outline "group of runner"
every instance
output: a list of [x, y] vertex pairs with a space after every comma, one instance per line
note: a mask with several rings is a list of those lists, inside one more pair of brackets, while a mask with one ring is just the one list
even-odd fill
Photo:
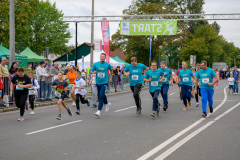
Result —
[[[144, 82], [148, 82], [150, 95], [152, 96], [153, 102], [152, 108], [153, 112], [151, 115], [152, 117], [159, 116], [160, 108], [160, 103], [158, 99], [160, 92], [163, 99], [163, 110], [167, 112], [168, 106], [168, 94], [169, 86], [173, 84], [173, 75], [171, 70], [165, 66], [167, 65], [163, 60], [160, 64], [161, 68], [157, 69], [157, 62], [151, 62], [151, 68], [149, 69], [143, 64], [137, 62], [137, 57], [131, 57], [131, 64], [127, 65], [123, 73], [127, 76], [129, 76], [130, 82], [130, 86], [136, 106], [136, 114], [140, 116], [142, 109], [140, 94], [143, 87]], [[207, 62], [202, 60], [201, 64], [198, 64], [194, 73], [191, 70], [187, 69], [187, 63], [183, 62], [182, 65], [182, 69], [179, 69], [175, 79], [180, 88], [180, 95], [183, 101], [184, 106], [183, 110], [187, 110], [187, 106], [191, 107], [191, 98], [192, 88], [194, 88], [197, 105], [199, 107], [198, 96], [201, 92], [202, 100], [202, 115], [205, 119], [207, 115], [207, 100], [210, 108], [210, 113], [213, 113], [213, 103], [214, 85], [218, 80], [216, 74], [212, 69], [207, 67]], [[106, 54], [102, 53], [100, 56], [100, 61], [95, 63], [91, 69], [90, 73], [94, 75], [94, 82], [98, 93], [97, 95], [99, 100], [98, 109], [95, 115], [99, 118], [104, 105], [106, 113], [111, 105], [111, 104], [107, 99], [105, 91], [109, 81], [112, 82], [112, 74], [109, 75], [109, 69], [112, 73], [112, 66], [106, 62]], [[30, 92], [29, 90], [36, 90], [38, 86], [37, 81], [34, 80], [31, 75], [29, 76], [24, 75], [24, 70], [19, 67], [17, 75], [12, 78], [11, 89], [11, 96], [14, 88], [16, 104], [20, 109], [20, 116], [19, 121], [25, 120], [23, 118], [25, 103]], [[71, 110], [64, 101], [67, 96], [66, 92], [68, 87], [67, 81], [63, 80], [63, 73], [59, 71], [58, 78], [52, 84], [52, 88], [55, 88], [54, 96], [58, 98], [58, 109], [59, 113], [56, 119], [61, 120], [61, 104], [65, 108], [70, 116], [73, 115]], [[88, 108], [90, 105], [90, 101], [85, 99], [84, 97], [87, 92], [84, 88], [86, 84], [84, 80], [81, 77], [81, 72], [77, 71], [76, 75], [75, 84], [70, 93], [76, 104], [77, 114], [80, 114], [79, 98], [82, 104], [87, 104]], [[33, 111], [34, 104], [30, 103]], [[96, 102], [96, 97], [93, 97]], [[95, 108], [98, 105], [94, 104]]]

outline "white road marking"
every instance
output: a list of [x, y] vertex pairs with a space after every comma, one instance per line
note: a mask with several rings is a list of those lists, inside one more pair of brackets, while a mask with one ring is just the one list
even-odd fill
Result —
[[207, 128], [218, 120], [223, 117], [234, 109], [240, 105], [240, 101], [239, 103], [229, 109], [222, 114], [218, 116], [212, 121], [209, 122], [200, 128], [193, 132], [189, 135], [176, 144], [172, 147], [166, 151], [156, 158], [154, 159], [157, 160], [162, 160], [169, 156], [171, 154], [179, 148], [184, 144], [190, 140], [195, 136]]
[[[188, 127], [178, 133], [172, 137], [161, 144], [145, 154], [136, 160], [145, 160], [149, 158], [155, 154], [168, 145], [181, 136], [190, 130], [195, 127], [199, 124], [204, 120], [206, 119], [204, 118], [202, 118], [200, 119]], [[224, 98], [222, 102], [218, 105], [219, 106], [215, 108], [213, 113], [217, 110], [226, 102], [227, 98], [226, 88], [228, 87], [227, 85], [224, 89]], [[211, 112], [208, 116], [209, 117], [211, 116]]]
[[117, 110], [113, 112], [118, 112], [126, 110], [137, 107], [135, 106], [131, 106], [133, 107], [130, 107], [118, 110]]
[[82, 120], [78, 120], [76, 121], [75, 121], [67, 123], [64, 124], [51, 127], [36, 131], [32, 132], [26, 133], [26, 135], [30, 135], [41, 132], [53, 129], [68, 125], [73, 124], [79, 122], [83, 121]]
[[170, 96], [176, 93], [174, 92], [175, 93], [171, 93]]

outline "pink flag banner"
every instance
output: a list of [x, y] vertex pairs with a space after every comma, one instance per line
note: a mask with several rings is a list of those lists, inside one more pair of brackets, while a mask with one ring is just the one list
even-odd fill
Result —
[[102, 22], [101, 21], [102, 36], [103, 38], [104, 50], [106, 54], [106, 62], [109, 63], [110, 49], [110, 32], [109, 23], [106, 18], [101, 19], [103, 20], [107, 20]]

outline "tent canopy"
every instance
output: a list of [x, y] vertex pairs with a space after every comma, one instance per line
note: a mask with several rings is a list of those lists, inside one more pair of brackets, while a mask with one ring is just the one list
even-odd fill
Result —
[[[80, 70], [83, 69], [89, 68], [90, 66], [90, 54], [88, 54], [88, 55], [84, 57], [84, 63], [82, 62], [82, 58], [78, 60], [77, 61], [77, 65], [78, 65]], [[93, 63], [95, 63], [99, 61], [100, 61], [100, 57], [101, 53], [104, 53], [104, 51], [94, 51], [93, 54]], [[124, 63], [120, 63], [116, 61], [110, 57], [109, 60], [110, 58], [110, 64], [113, 66], [120, 66], [124, 65]], [[75, 63], [75, 61], [70, 61], [70, 65], [74, 65]]]
[[28, 62], [29, 63], [39, 63], [40, 61], [44, 61], [44, 58], [40, 56], [35, 53], [29, 48], [28, 47], [23, 51], [22, 50], [21, 55], [27, 56]]
[[129, 63], [126, 62], [121, 59], [117, 56], [111, 58], [115, 59], [114, 60], [120, 63], [124, 63], [126, 67]]
[[[27, 56], [22, 55], [15, 53], [15, 61], [19, 60], [17, 61], [19, 61], [19, 66], [27, 67]], [[6, 48], [1, 45], [0, 46], [0, 54], [1, 56], [9, 58], [9, 55], [10, 51]]]

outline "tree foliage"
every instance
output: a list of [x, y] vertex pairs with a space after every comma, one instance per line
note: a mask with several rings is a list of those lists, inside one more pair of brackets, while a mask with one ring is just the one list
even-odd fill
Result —
[[[16, 50], [23, 50], [27, 47], [29, 47], [35, 52], [40, 55], [45, 49], [45, 47], [49, 47], [51, 53], [56, 53], [60, 54], [64, 52], [68, 51], [66, 44], [71, 37], [69, 29], [68, 31], [69, 25], [63, 21], [63, 13], [57, 9], [55, 3], [51, 4], [48, 0], [47, 1], [33, 0], [15, 0], [15, 32]], [[9, 49], [9, 0], [1, 0], [0, 5], [0, 18], [1, 16], [0, 23], [0, 44], [1, 44]]]

